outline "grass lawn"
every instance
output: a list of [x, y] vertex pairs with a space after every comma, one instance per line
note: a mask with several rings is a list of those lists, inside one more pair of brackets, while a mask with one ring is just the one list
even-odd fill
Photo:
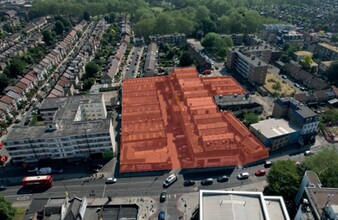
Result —
[[165, 8], [159, 7], [151, 7], [152, 10], [156, 12], [162, 12], [164, 9]]
[[[272, 94], [276, 94], [278, 96], [291, 96], [296, 93], [296, 91], [293, 87], [286, 83], [285, 82], [274, 75], [270, 73], [268, 73], [266, 77], [266, 79], [264, 87], [266, 89]], [[276, 85], [279, 84], [280, 86], [280, 88], [276, 90]]]
[[17, 220], [23, 220], [26, 212], [26, 208], [16, 208], [16, 213], [14, 219]]

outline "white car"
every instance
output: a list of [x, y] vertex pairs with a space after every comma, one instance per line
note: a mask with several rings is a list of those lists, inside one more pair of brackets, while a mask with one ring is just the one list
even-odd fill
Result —
[[309, 156], [313, 154], [314, 154], [314, 152], [310, 150], [308, 150], [304, 152], [305, 157], [306, 156]]
[[238, 174], [237, 178], [241, 180], [241, 179], [245, 179], [249, 178], [249, 173], [248, 172], [244, 172], [239, 174]]
[[106, 184], [116, 183], [117, 181], [117, 179], [113, 177], [108, 177], [106, 180]]
[[45, 168], [41, 168], [37, 171], [37, 175], [41, 175], [50, 174], [52, 173], [52, 168], [50, 167], [43, 167]]

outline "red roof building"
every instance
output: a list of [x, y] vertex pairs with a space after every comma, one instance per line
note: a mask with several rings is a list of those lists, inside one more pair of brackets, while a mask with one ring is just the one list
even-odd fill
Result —
[[217, 77], [199, 78], [195, 68], [176, 68], [169, 76], [128, 79], [123, 82], [121, 149], [120, 172], [134, 172], [179, 169], [200, 168], [243, 165], [267, 158], [268, 154], [267, 148], [254, 137], [244, 125], [229, 112], [220, 112], [212, 97], [217, 95], [244, 94], [248, 93], [231, 77]]

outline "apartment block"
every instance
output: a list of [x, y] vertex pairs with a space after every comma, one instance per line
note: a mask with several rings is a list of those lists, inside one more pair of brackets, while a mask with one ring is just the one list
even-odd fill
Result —
[[301, 144], [305, 144], [314, 141], [315, 137], [317, 133], [317, 128], [319, 124], [319, 115], [314, 112], [309, 108], [305, 105], [299, 102], [291, 97], [286, 97], [284, 98], [280, 98], [276, 100], [273, 110], [272, 117], [277, 118], [284, 118], [288, 120], [293, 126], [299, 127], [301, 136], [298, 142]]
[[330, 45], [326, 43], [319, 43], [317, 46], [317, 47], [316, 51], [321, 58], [325, 61], [338, 60], [338, 47]]
[[262, 85], [265, 83], [265, 80], [268, 68], [268, 64], [254, 55], [249, 54], [244, 48], [232, 48], [229, 52], [228, 50], [227, 58], [227, 62], [226, 64], [228, 68], [233, 69], [245, 79], [252, 83], [256, 83]]
[[90, 95], [76, 96], [57, 98], [48, 98], [44, 100], [38, 110], [39, 116], [44, 120], [38, 124], [40, 125], [16, 127], [9, 134], [4, 143], [8, 152], [12, 158], [12, 161], [17, 164], [23, 163], [28, 164], [43, 160], [56, 159], [76, 160], [88, 158], [92, 155], [110, 151], [115, 151], [114, 131], [111, 119], [107, 118], [107, 114], [103, 94], [98, 95]]

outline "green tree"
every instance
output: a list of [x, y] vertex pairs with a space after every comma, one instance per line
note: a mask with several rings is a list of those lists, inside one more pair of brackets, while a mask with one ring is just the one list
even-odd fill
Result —
[[87, 89], [88, 91], [95, 82], [95, 78], [89, 77], [91, 78], [88, 78], [84, 79], [83, 84], [83, 90], [87, 91]]
[[25, 67], [26, 67], [26, 63], [24, 63], [21, 59], [17, 58], [14, 58], [10, 63], [9, 65], [5, 67], [4, 72], [4, 74], [8, 76], [10, 78], [16, 78], [18, 76], [23, 75]]
[[184, 52], [183, 52], [180, 58], [180, 66], [182, 67], [191, 66], [193, 64], [194, 60], [190, 53], [186, 51]]
[[153, 30], [158, 34], [166, 34], [173, 33], [175, 29], [175, 23], [174, 19], [170, 15], [165, 13], [161, 13], [156, 19], [155, 25], [156, 29]]
[[301, 168], [302, 168], [304, 172], [307, 170], [311, 170], [315, 172], [318, 176], [322, 183], [325, 187], [330, 187], [337, 188], [338, 186], [338, 154], [334, 147], [329, 147], [315, 153], [315, 154], [308, 157], [305, 160], [302, 164]]
[[153, 32], [155, 25], [155, 19], [153, 18], [146, 18], [148, 19], [141, 20], [136, 23], [134, 27], [135, 34], [140, 37], [142, 36], [146, 38], [153, 34]]
[[335, 85], [338, 86], [338, 61], [334, 61], [330, 66], [325, 73], [325, 74], [327, 77], [329, 82], [331, 82]]
[[15, 213], [16, 212], [15, 208], [12, 207], [11, 202], [7, 201], [1, 194], [0, 196], [0, 219], [9, 220], [10, 220], [14, 219]]
[[298, 172], [297, 167], [294, 161], [290, 160], [282, 160], [274, 163], [268, 173], [267, 178], [267, 182], [268, 184], [266, 190], [265, 188], [265, 193], [269, 195], [278, 195], [282, 196], [287, 201], [293, 201], [294, 197], [298, 190], [300, 183], [301, 177]]
[[53, 45], [55, 40], [54, 36], [50, 30], [46, 30], [42, 32], [43, 40], [44, 41], [46, 45], [51, 46]]
[[3, 73], [0, 73], [0, 93], [7, 87], [9, 83], [9, 79], [7, 75]]
[[258, 115], [252, 112], [248, 112], [244, 114], [244, 124], [248, 126], [251, 124], [257, 123], [259, 120]]
[[60, 21], [59, 20], [55, 22], [55, 26], [54, 31], [57, 32], [55, 33], [59, 35], [63, 33], [64, 31], [64, 24]]
[[90, 21], [90, 14], [86, 11], [84, 11], [83, 15], [83, 19], [87, 21]]
[[90, 63], [86, 64], [85, 69], [86, 74], [85, 75], [86, 78], [95, 77], [99, 71], [99, 67], [96, 63], [92, 61], [93, 62], [88, 62]]
[[277, 91], [281, 91], [282, 87], [280, 82], [279, 81], [277, 82], [276, 83], [272, 85], [272, 89], [276, 90]]

